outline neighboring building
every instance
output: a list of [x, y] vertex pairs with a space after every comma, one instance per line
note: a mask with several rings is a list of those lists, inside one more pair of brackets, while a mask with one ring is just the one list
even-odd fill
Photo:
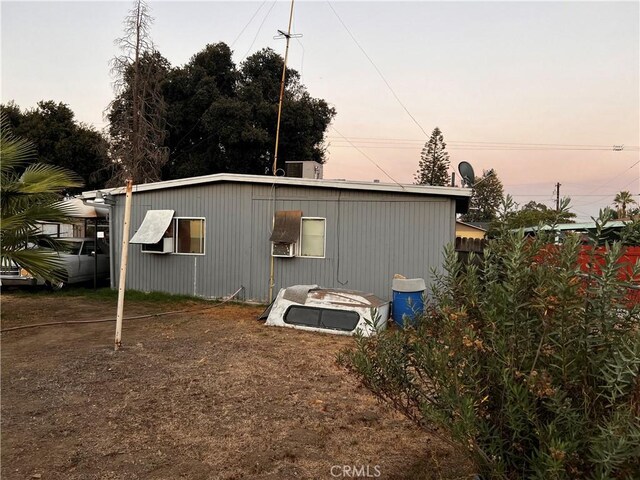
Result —
[[470, 223], [463, 222], [457, 219], [456, 224], [456, 237], [478, 239], [484, 239], [487, 229]]
[[[384, 299], [391, 297], [391, 282], [394, 274], [430, 279], [432, 268], [441, 270], [444, 246], [455, 240], [456, 213], [465, 213], [468, 207], [470, 189], [457, 188], [228, 174], [205, 176], [138, 185], [133, 188], [130, 238], [134, 243], [129, 248], [127, 288], [149, 291], [160, 291], [214, 298], [224, 297], [244, 286], [244, 299], [265, 302], [269, 300], [270, 267], [273, 251], [274, 281], [272, 297], [283, 287], [299, 284], [316, 284], [330, 288], [345, 288], [370, 292]], [[111, 256], [114, 261], [113, 272], [119, 272], [125, 200], [124, 187], [102, 191], [112, 195], [114, 202], [111, 217]], [[90, 201], [96, 197], [96, 191], [83, 193], [83, 199]], [[118, 274], [112, 274], [112, 280], [117, 281]]]
[[[523, 228], [525, 236], [535, 236], [540, 230], [547, 231], [554, 230], [557, 234], [558, 241], [562, 240], [565, 235], [577, 234], [582, 236], [585, 242], [588, 241], [589, 236], [595, 235], [597, 230], [597, 224], [592, 220], [591, 222], [573, 223], [558, 224], [553, 227], [546, 225], [540, 229], [539, 226]], [[601, 241], [610, 241], [619, 240], [619, 235], [622, 230], [630, 221], [628, 220], [614, 220], [606, 223], [602, 229], [602, 236]]]

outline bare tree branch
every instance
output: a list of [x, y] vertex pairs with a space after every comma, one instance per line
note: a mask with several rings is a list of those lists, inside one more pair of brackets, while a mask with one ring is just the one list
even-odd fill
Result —
[[146, 3], [141, 0], [137, 0], [132, 9], [125, 18], [123, 28], [124, 36], [114, 41], [122, 52], [111, 60], [110, 69], [114, 78], [113, 86], [116, 97], [107, 108], [107, 117], [110, 123], [111, 147], [111, 162], [115, 169], [115, 173], [110, 183], [114, 185], [121, 184], [128, 178], [133, 179], [134, 183], [143, 183], [161, 180], [161, 169], [168, 159], [168, 150], [164, 145], [166, 137], [166, 106], [161, 89], [162, 83], [169, 68], [169, 63], [155, 49], [149, 33], [153, 21]]

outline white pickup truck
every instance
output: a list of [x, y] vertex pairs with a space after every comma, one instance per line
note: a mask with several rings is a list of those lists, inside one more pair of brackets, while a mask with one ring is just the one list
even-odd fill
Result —
[[59, 256], [63, 262], [63, 279], [53, 284], [30, 274], [27, 270], [20, 268], [14, 264], [0, 266], [0, 285], [9, 286], [47, 285], [55, 289], [62, 289], [65, 285], [86, 282], [93, 280], [97, 256], [97, 277], [99, 281], [109, 277], [109, 262], [108, 247], [105, 242], [98, 238], [97, 246], [93, 238], [65, 238], [63, 239], [70, 247], [68, 251], [60, 252]]

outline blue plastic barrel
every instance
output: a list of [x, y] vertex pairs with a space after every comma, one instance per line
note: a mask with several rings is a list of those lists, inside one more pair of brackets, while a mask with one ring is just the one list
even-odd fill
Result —
[[393, 279], [392, 284], [393, 299], [392, 310], [392, 317], [395, 323], [402, 328], [408, 325], [416, 325], [418, 318], [424, 313], [424, 304], [423, 297], [426, 287], [424, 279], [419, 278], [413, 279]]

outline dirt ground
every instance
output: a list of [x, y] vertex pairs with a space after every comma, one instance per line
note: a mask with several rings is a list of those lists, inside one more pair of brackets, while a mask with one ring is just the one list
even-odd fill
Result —
[[[122, 351], [113, 352], [114, 322], [48, 327], [11, 331], [2, 334], [1, 471], [2, 479], [291, 479], [358, 478], [409, 479], [439, 479], [470, 478], [468, 466], [448, 446], [413, 427], [409, 422], [380, 403], [334, 361], [337, 352], [352, 342], [351, 338], [265, 326], [256, 319], [262, 308], [235, 304], [227, 304], [201, 312], [125, 321]], [[115, 299], [38, 293], [2, 293], [2, 328], [52, 321], [106, 318], [115, 314]], [[145, 302], [127, 301], [125, 316], [208, 306], [187, 301]]]

